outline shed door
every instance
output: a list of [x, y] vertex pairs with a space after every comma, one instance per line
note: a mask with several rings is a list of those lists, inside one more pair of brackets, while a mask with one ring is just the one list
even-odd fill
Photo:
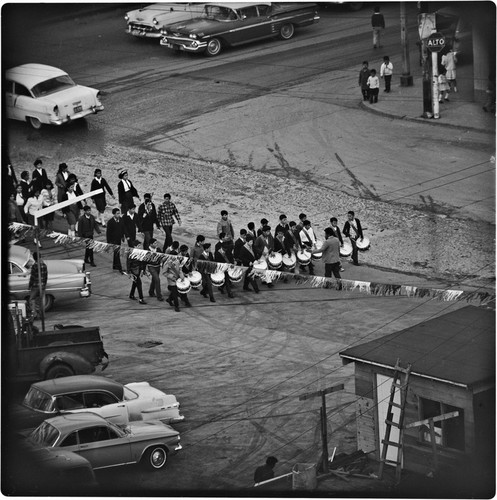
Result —
[[[393, 379], [392, 377], [388, 377], [380, 374], [376, 374], [377, 407], [378, 411], [379, 447], [379, 455], [381, 456], [383, 446], [382, 441], [385, 437], [386, 426], [385, 421], [387, 416], [388, 406]], [[386, 460], [397, 461], [397, 448], [394, 446], [389, 446], [387, 452]], [[392, 426], [389, 440], [398, 443], [399, 441], [399, 428]], [[392, 407], [393, 418], [392, 422], [399, 422], [400, 414], [400, 408]], [[395, 389], [394, 402], [400, 405], [401, 401], [401, 395], [400, 390], [397, 386]]]

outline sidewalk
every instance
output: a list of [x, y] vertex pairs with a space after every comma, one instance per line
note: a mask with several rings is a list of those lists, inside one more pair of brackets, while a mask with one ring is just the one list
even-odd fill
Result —
[[449, 100], [440, 104], [439, 109], [440, 118], [423, 118], [423, 84], [420, 66], [414, 67], [412, 72], [413, 78], [413, 86], [407, 87], [400, 87], [400, 74], [393, 75], [391, 93], [384, 93], [384, 82], [380, 79], [380, 90], [378, 103], [373, 104], [363, 101], [360, 106], [369, 111], [393, 118], [418, 121], [429, 124], [460, 128], [485, 132], [495, 135], [496, 125], [496, 118], [494, 113], [488, 113], [483, 111], [482, 107], [484, 103], [473, 101], [472, 65], [465, 65], [458, 69], [458, 93], [451, 92]]

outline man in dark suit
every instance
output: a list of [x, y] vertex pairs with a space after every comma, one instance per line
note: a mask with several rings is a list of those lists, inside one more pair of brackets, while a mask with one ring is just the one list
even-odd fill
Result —
[[337, 218], [335, 217], [331, 217], [330, 220], [331, 227], [333, 234], [339, 241], [341, 246], [343, 246], [343, 240], [341, 232], [338, 226]]
[[[121, 213], [119, 208], [114, 208], [112, 211], [113, 217], [108, 221], [106, 233], [107, 244], [108, 243], [120, 246], [125, 239], [126, 235], [126, 229], [123, 222], [121, 218]], [[120, 257], [120, 248], [114, 249], [113, 265], [113, 270], [119, 270], [122, 274], [123, 270]]]
[[[219, 233], [220, 243], [216, 245], [214, 256], [214, 260], [219, 263], [234, 264], [234, 260], [231, 249], [232, 251], [233, 244], [232, 240], [227, 239], [225, 232]], [[219, 289], [220, 293], [224, 295], [226, 287], [229, 298], [234, 298], [232, 291], [232, 285], [227, 271], [224, 272], [225, 277], [225, 281], [223, 285]]]
[[252, 274], [253, 263], [256, 259], [252, 246], [253, 246], [254, 239], [252, 235], [248, 234], [247, 233], [246, 242], [240, 250], [239, 258], [243, 266], [248, 268], [245, 274], [243, 288], [246, 291], [250, 291], [249, 284], [251, 284], [255, 292], [255, 293], [259, 293], [258, 283], [257, 285], [256, 279]]
[[[93, 240], [95, 230], [99, 235], [101, 231], [94, 217], [91, 213], [91, 207], [86, 204], [83, 208], [84, 214], [80, 217], [78, 221], [78, 225], [77, 236], [84, 238], [88, 238]], [[94, 253], [92, 247], [91, 249], [88, 243], [86, 248], [85, 253], [84, 261], [94, 267], [97, 265], [94, 262]]]
[[349, 237], [353, 248], [352, 253], [352, 258], [353, 264], [357, 266], [360, 265], [358, 261], [358, 250], [356, 242], [358, 238], [363, 239], [363, 234], [361, 224], [359, 219], [355, 218], [355, 214], [353, 211], [349, 211], [347, 215], [348, 219], [345, 223], [343, 229], [343, 234], [345, 237]]
[[34, 162], [34, 166], [35, 168], [32, 174], [32, 183], [33, 189], [37, 189], [41, 192], [45, 187], [49, 179], [48, 178], [46, 171], [42, 166], [42, 160], [38, 158]]
[[237, 265], [241, 265], [241, 262], [239, 258], [240, 251], [243, 246], [246, 242], [247, 230], [243, 228], [241, 229], [240, 230], [240, 234], [238, 238], [234, 241], [233, 255], [235, 262]]
[[149, 250], [150, 241], [153, 237], [154, 225], [160, 230], [160, 225], [158, 221], [156, 207], [152, 202], [150, 193], [146, 193], [144, 196], [144, 203], [141, 204], [138, 209], [138, 224], [140, 232], [144, 235], [143, 250]]
[[135, 241], [136, 241], [137, 229], [139, 229], [139, 224], [138, 217], [135, 211], [136, 206], [133, 204], [129, 206], [127, 213], [123, 215], [122, 219], [125, 227], [126, 236], [130, 247], [133, 246]]

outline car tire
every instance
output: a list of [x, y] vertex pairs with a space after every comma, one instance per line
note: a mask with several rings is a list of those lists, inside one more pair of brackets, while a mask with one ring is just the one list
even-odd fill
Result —
[[42, 127], [42, 123], [38, 118], [34, 117], [28, 117], [27, 119], [32, 128], [38, 130]]
[[66, 364], [62, 363], [55, 363], [49, 367], [45, 374], [45, 379], [49, 379], [60, 378], [75, 375], [74, 371], [71, 367]]
[[45, 312], [51, 310], [53, 306], [54, 302], [54, 296], [50, 294], [45, 294], [44, 297], [44, 310]]
[[142, 461], [144, 466], [148, 469], [157, 470], [162, 469], [166, 465], [168, 457], [167, 449], [161, 446], [153, 446], [146, 451]]
[[217, 55], [221, 52], [222, 46], [222, 45], [221, 41], [217, 38], [212, 38], [208, 43], [206, 49], [206, 53], [209, 57], [213, 57]]
[[292, 23], [286, 23], [285, 25], [284, 23], [280, 29], [279, 35], [282, 40], [288, 40], [292, 38], [294, 34], [295, 30], [295, 29]]

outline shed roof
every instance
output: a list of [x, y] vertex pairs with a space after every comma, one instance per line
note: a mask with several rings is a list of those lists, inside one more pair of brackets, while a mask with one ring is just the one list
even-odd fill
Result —
[[456, 311], [426, 321], [403, 330], [345, 350], [339, 353], [345, 363], [352, 361], [394, 368], [397, 358], [401, 360], [403, 367], [407, 362], [412, 365], [412, 374], [464, 386], [469, 388], [482, 383], [495, 382], [495, 312], [471, 306], [467, 306]]

